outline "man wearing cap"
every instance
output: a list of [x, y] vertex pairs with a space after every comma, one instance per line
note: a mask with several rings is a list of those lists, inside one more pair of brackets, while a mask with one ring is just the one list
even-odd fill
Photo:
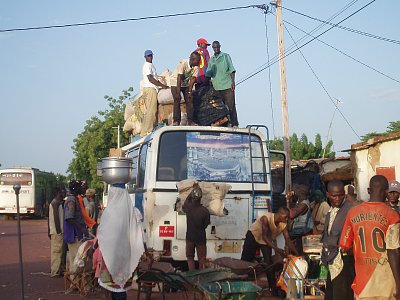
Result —
[[193, 100], [192, 93], [194, 85], [198, 76], [200, 60], [201, 55], [197, 52], [192, 52], [189, 59], [184, 59], [179, 62], [176, 69], [171, 76], [170, 82], [171, 84], [171, 91], [174, 99], [173, 112], [173, 125], [176, 126], [180, 125], [181, 117], [180, 103], [181, 101], [181, 92], [183, 93], [186, 104], [186, 111], [187, 115], [188, 125], [196, 125], [193, 118], [194, 114]]
[[208, 63], [210, 59], [210, 55], [207, 49], [207, 47], [210, 45], [205, 38], [199, 38], [197, 41], [198, 48], [195, 51], [199, 53], [201, 57], [200, 60], [199, 68], [199, 72], [196, 80], [197, 86], [203, 84], [205, 81], [205, 74], [207, 70]]
[[157, 86], [165, 89], [170, 88], [157, 80], [157, 75], [156, 70], [152, 62], [153, 60], [153, 52], [150, 50], [146, 50], [144, 53], [145, 62], [142, 69], [143, 79], [143, 94], [142, 96], [145, 102], [146, 110], [142, 126], [141, 136], [145, 136], [149, 132], [153, 130], [156, 119], [157, 105]]
[[397, 181], [394, 180], [389, 182], [389, 186], [387, 198], [388, 201], [388, 205], [393, 209], [398, 212], [400, 212], [400, 205], [399, 201], [400, 191], [400, 183]]
[[225, 103], [228, 107], [230, 112], [230, 120], [231, 126], [236, 128], [238, 126], [238, 122], [235, 101], [235, 72], [236, 72], [229, 54], [221, 52], [220, 49], [220, 45], [219, 41], [214, 41], [212, 46], [214, 53], [209, 62], [206, 74], [206, 78], [212, 78], [212, 82], [214, 89], [220, 92], [223, 98]]

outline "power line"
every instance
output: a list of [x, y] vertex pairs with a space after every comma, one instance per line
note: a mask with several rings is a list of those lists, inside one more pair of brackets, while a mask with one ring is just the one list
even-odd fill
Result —
[[[334, 28], [335, 28], [335, 26], [331, 26], [331, 27], [314, 37], [310, 40], [299, 46], [298, 48], [286, 53], [283, 57], [280, 57], [275, 61], [271, 63], [268, 62], [267, 66], [262, 67], [261, 69], [246, 77], [237, 83], [237, 85], [238, 85], [247, 80], [253, 77], [263, 71], [267, 68], [273, 64], [274, 64], [280, 60], [292, 54], [310, 43], [316, 39]], [[364, 9], [377, 0], [373, 0], [368, 3], [348, 16], [337, 23], [335, 24], [338, 25], [345, 21], [356, 14]]]
[[[316, 40], [320, 42], [334, 50], [351, 59], [356, 62], [385, 77], [395, 82], [400, 83], [400, 80], [398, 80], [390, 76], [363, 62], [358, 59], [357, 59], [341, 50], [327, 43], [322, 40], [317, 38]], [[305, 33], [311, 37], [315, 37], [311, 35], [304, 30], [300, 28], [292, 23], [287, 21], [284, 21], [284, 23], [286, 23], [292, 26], [302, 32]]]
[[[348, 9], [357, 2], [360, 0], [352, 0], [351, 2], [344, 6], [344, 7], [334, 14], [329, 18], [326, 20], [328, 21], [332, 20], [341, 14]], [[249, 76], [255, 72], [266, 66], [270, 63], [273, 64], [277, 62], [279, 57], [277, 54], [273, 59], [273, 61], [269, 60], [265, 63], [252, 72], [245, 75], [243, 78], [245, 78]], [[308, 33], [311, 34], [317, 31], [323, 27], [327, 25], [325, 24], [320, 24], [317, 26]], [[303, 37], [296, 41], [299, 43], [308, 37], [310, 36], [306, 34]], [[295, 47], [296, 46], [292, 43], [289, 47], [286, 48], [286, 51], [289, 51]], [[265, 7], [256, 7], [261, 9], [265, 14]], [[272, 13], [271, 11], [268, 12]]]
[[376, 35], [366, 32], [351, 28], [339, 25], [334, 24], [330, 22], [319, 19], [300, 12], [287, 8], [282, 6], [282, 8], [293, 13], [306, 17], [310, 19], [324, 23], [328, 25], [332, 25], [338, 28], [354, 33], [372, 38], [400, 45], [400, 41]]
[[213, 13], [218, 12], [238, 10], [258, 7], [260, 5], [249, 5], [247, 6], [242, 6], [226, 8], [201, 11], [197, 11], [191, 12], [170, 14], [162, 15], [133, 18], [122, 19], [101, 21], [90, 22], [76, 23], [57, 25], [42, 26], [32, 27], [19, 28], [5, 29], [0, 29], [0, 33], [8, 32], [23, 31], [37, 30], [50, 29], [72, 27], [85, 26], [105, 24], [126, 22], [135, 21], [140, 21], [144, 20], [166, 18], [184, 16], [202, 14]]
[[[360, 139], [362, 139], [360, 137], [355, 130], [348, 120], [339, 108], [337, 104], [333, 99], [329, 92], [327, 90], [317, 74], [316, 73], [306, 58], [301, 50], [301, 49], [298, 48], [299, 51], [301, 55], [310, 69], [320, 85], [327, 95], [335, 107], [339, 112], [347, 124], [351, 129], [356, 136]], [[294, 39], [290, 32], [287, 28], [285, 24], [284, 25], [284, 26], [289, 35], [293, 41], [296, 45], [297, 48], [297, 44]]]

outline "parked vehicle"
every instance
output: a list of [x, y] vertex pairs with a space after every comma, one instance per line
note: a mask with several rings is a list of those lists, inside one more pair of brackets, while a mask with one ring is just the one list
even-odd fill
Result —
[[0, 214], [15, 215], [17, 212], [16, 196], [13, 187], [17, 183], [21, 185], [19, 197], [20, 214], [42, 217], [46, 215], [48, 205], [52, 199], [52, 192], [57, 183], [57, 179], [54, 174], [38, 170], [39, 169], [28, 167], [17, 167], [19, 168], [0, 169]]
[[[283, 152], [270, 152], [268, 146], [268, 130], [265, 126], [266, 135], [254, 128], [235, 129], [226, 127], [192, 126], [168, 126], [160, 128], [122, 148], [133, 161], [133, 173], [131, 181], [126, 185], [135, 205], [144, 215], [148, 247], [165, 252], [163, 257], [179, 261], [186, 260], [185, 252], [186, 214], [174, 210], [178, 195], [176, 183], [189, 177], [200, 181], [227, 183], [233, 187], [224, 199], [225, 207], [230, 214], [222, 217], [211, 216], [211, 223], [207, 230], [207, 257], [214, 259], [228, 255], [235, 258], [240, 258], [245, 235], [250, 226], [257, 217], [271, 209], [271, 196], [285, 194], [285, 182], [283, 169], [271, 170], [271, 158], [283, 161], [277, 165], [284, 166], [285, 156]], [[278, 184], [272, 184], [273, 178]]]

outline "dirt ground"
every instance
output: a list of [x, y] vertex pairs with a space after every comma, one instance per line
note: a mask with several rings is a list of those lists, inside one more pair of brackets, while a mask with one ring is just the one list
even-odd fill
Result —
[[[64, 278], [50, 278], [48, 274], [50, 270], [50, 241], [47, 235], [47, 220], [23, 219], [21, 222], [21, 233], [23, 261], [24, 289], [25, 299], [30, 300], [36, 300], [40, 299], [53, 300], [96, 299], [106, 299], [105, 295], [100, 291], [86, 297], [74, 294], [65, 294], [64, 289]], [[0, 299], [21, 299], [18, 247], [17, 220], [7, 220], [0, 218]], [[168, 293], [166, 299], [184, 299], [184, 293]], [[128, 292], [128, 299], [136, 299], [137, 296], [135, 291]], [[151, 298], [154, 299], [162, 299], [160, 294], [154, 293]], [[263, 298], [266, 299], [279, 299], [277, 298]], [[145, 299], [144, 294], [140, 299]], [[193, 299], [193, 295], [188, 298]]]

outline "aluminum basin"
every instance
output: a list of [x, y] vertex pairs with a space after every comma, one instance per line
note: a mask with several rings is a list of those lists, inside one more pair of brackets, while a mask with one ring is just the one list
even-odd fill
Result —
[[111, 157], [101, 158], [101, 163], [102, 177], [105, 182], [109, 184], [127, 183], [131, 180], [132, 176], [132, 159], [130, 158]]

